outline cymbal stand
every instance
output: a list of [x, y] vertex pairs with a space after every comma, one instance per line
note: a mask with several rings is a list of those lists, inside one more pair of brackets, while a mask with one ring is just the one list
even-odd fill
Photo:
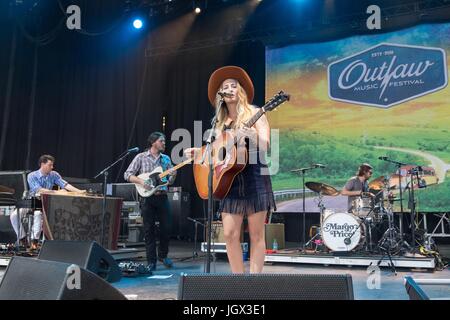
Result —
[[302, 225], [302, 249], [299, 250], [305, 251], [306, 243], [306, 238], [305, 240], [306, 234], [306, 223], [305, 219], [306, 213], [305, 207], [306, 199], [305, 176], [306, 172], [310, 170], [312, 170], [318, 168], [317, 166], [310, 166], [312, 167], [308, 167], [292, 170], [290, 171], [292, 172], [301, 174], [302, 188], [302, 211], [303, 215], [302, 219], [303, 224]]
[[304, 246], [305, 248], [309, 246], [316, 238], [321, 236], [321, 232], [322, 222], [324, 212], [323, 197], [322, 193], [318, 193], [318, 195], [319, 199], [318, 206], [320, 210], [320, 222], [321, 224], [320, 231], [315, 234]]
[[386, 157], [382, 157], [382, 159], [379, 159], [393, 164], [395, 164], [397, 167], [398, 183], [400, 202], [400, 235], [403, 240], [403, 210], [404, 212], [403, 205], [403, 193], [402, 180], [401, 167], [406, 165], [406, 163], [404, 163], [397, 161], [389, 159]]
[[380, 266], [381, 262], [383, 261], [385, 256], [387, 255], [389, 259], [389, 265], [393, 273], [397, 276], [397, 273], [392, 258], [393, 249], [394, 250], [399, 248], [400, 239], [398, 239], [399, 235], [394, 225], [393, 220], [393, 211], [391, 210], [386, 211], [388, 218], [388, 228], [385, 232], [383, 236], [378, 243], [378, 248], [384, 253], [378, 262], [376, 266]]

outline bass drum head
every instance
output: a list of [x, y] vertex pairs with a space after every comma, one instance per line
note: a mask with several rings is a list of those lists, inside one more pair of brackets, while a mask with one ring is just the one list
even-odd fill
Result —
[[[353, 215], [348, 213], [336, 213], [329, 216], [323, 221], [321, 231], [322, 229], [322, 237], [325, 245], [332, 251], [342, 251], [347, 252], [356, 248], [362, 241], [364, 237], [364, 225], [359, 223], [361, 220]], [[345, 243], [345, 239], [347, 239], [348, 244]]]

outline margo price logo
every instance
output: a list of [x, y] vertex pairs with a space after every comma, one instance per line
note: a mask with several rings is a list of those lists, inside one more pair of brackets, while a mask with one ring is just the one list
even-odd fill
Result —
[[439, 90], [447, 86], [447, 72], [445, 51], [439, 48], [411, 46], [405, 45], [383, 43], [351, 56], [337, 61], [328, 66], [328, 81], [329, 97], [334, 100], [377, 107], [386, 108]]
[[325, 232], [329, 232], [333, 237], [347, 237], [351, 236], [353, 232], [359, 226], [356, 224], [350, 224], [346, 223], [342, 224], [336, 223], [326, 223], [324, 229]]

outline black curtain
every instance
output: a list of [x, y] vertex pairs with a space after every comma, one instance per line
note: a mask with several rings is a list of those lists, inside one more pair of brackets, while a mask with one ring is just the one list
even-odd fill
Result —
[[[31, 40], [24, 33], [6, 4], [2, 2], [0, 40], [3, 48], [0, 52], [0, 113], [1, 117], [0, 170], [36, 170], [38, 157], [42, 154], [53, 154], [56, 158], [55, 169], [66, 177], [90, 178], [116, 159], [127, 148], [138, 146], [145, 149], [148, 135], [153, 131], [164, 131], [168, 137], [167, 155], [177, 142], [170, 142], [171, 133], [178, 128], [185, 128], [193, 134], [194, 121], [202, 121], [204, 131], [208, 128], [213, 112], [207, 98], [207, 84], [210, 74], [218, 67], [231, 64], [245, 68], [253, 79], [256, 90], [255, 103], [261, 105], [264, 101], [265, 69], [265, 48], [260, 42], [245, 42], [237, 45], [219, 46], [182, 52], [177, 55], [162, 55], [146, 57], [145, 50], [149, 40], [145, 33], [131, 33], [122, 29], [113, 31], [101, 36], [92, 37], [62, 28], [57, 38], [45, 45]], [[175, 184], [192, 194], [192, 216], [203, 216], [203, 206], [197, 195], [192, 174], [192, 165], [180, 170]], [[111, 169], [109, 182], [123, 182], [123, 173], [134, 155]], [[162, 117], [166, 118], [166, 127], [162, 126]]]

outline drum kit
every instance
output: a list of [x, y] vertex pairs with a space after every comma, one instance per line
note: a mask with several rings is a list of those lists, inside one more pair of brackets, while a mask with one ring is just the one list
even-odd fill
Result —
[[396, 200], [392, 191], [396, 186], [390, 184], [390, 178], [382, 176], [369, 183], [369, 190], [374, 193], [369, 196], [365, 193], [353, 200], [351, 212], [341, 212], [325, 207], [323, 196], [330, 196], [334, 197], [341, 194], [337, 189], [327, 184], [318, 182], [306, 182], [306, 187], [318, 195], [318, 206], [320, 210], [320, 227], [315, 228], [316, 233], [305, 245], [305, 247], [314, 249], [315, 252], [362, 252], [366, 254], [381, 254], [390, 256], [400, 253], [402, 243], [401, 234], [394, 224], [393, 204]]

